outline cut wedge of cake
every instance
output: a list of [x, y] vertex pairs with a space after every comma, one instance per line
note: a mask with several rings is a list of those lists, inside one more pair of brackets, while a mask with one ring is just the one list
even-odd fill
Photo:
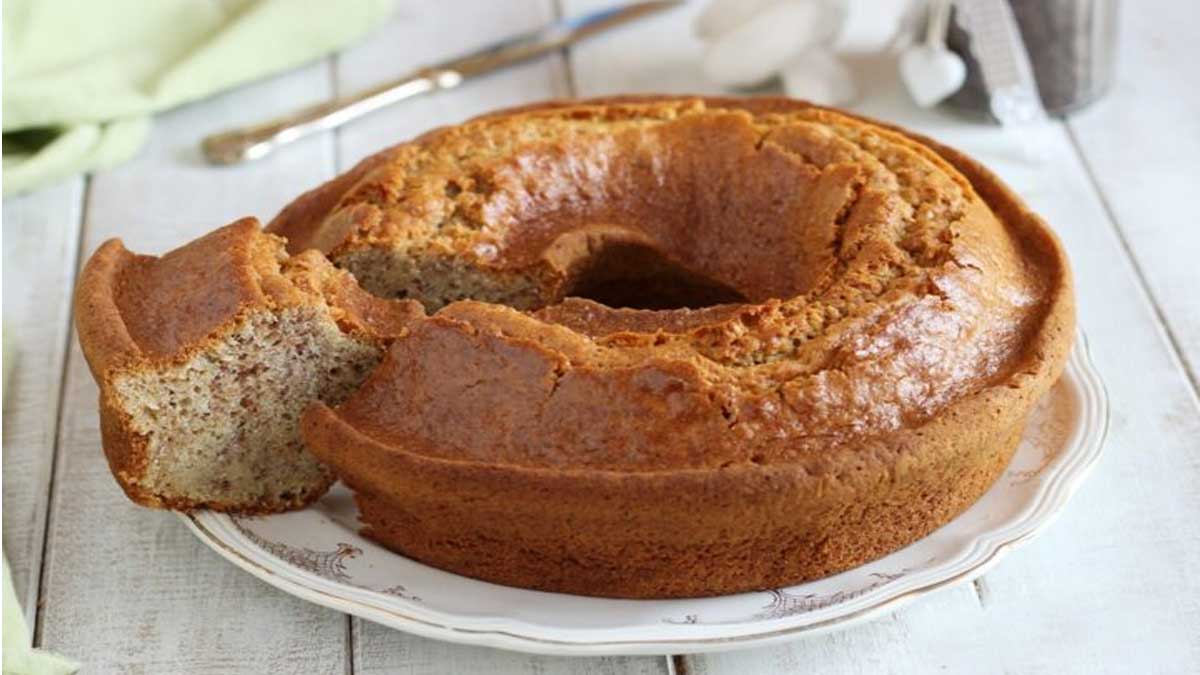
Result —
[[296, 426], [300, 412], [312, 401], [338, 402], [351, 392], [379, 360], [383, 349], [421, 309], [415, 302], [382, 300], [363, 292], [350, 274], [335, 268], [317, 251], [288, 256], [283, 238], [264, 233], [255, 219], [242, 219], [160, 257], [131, 254], [118, 239], [105, 242], [85, 265], [76, 294], [76, 323], [82, 349], [100, 387], [100, 416], [104, 449], [114, 475], [130, 498], [145, 506], [265, 513], [301, 507], [322, 495], [334, 478], [304, 447]]

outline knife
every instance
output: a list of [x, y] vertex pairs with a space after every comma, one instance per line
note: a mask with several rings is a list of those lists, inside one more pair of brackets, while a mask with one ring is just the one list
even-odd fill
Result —
[[470, 78], [561, 49], [588, 37], [635, 20], [682, 4], [682, 0], [652, 0], [602, 10], [550, 24], [538, 30], [513, 37], [458, 58], [421, 68], [401, 78], [350, 96], [305, 108], [281, 118], [208, 136], [200, 144], [209, 163], [226, 165], [261, 158], [279, 147], [321, 131], [332, 129], [397, 102], [423, 94], [453, 88]]

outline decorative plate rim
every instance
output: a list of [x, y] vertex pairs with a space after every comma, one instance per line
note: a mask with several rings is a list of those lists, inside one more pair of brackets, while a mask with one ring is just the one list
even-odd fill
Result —
[[[228, 515], [212, 512], [178, 514], [199, 539], [227, 560], [265, 582], [302, 599], [419, 636], [453, 642], [545, 654], [572, 655], [651, 654], [712, 652], [768, 645], [846, 627], [895, 610], [919, 596], [977, 578], [993, 567], [1004, 555], [1035, 538], [1051, 524], [1098, 461], [1109, 429], [1109, 403], [1107, 391], [1090, 357], [1086, 336], [1080, 330], [1065, 369], [1078, 380], [1080, 431], [1047, 473], [1045, 482], [1014, 517], [995, 528], [982, 531], [953, 558], [913, 574], [906, 584], [881, 584], [863, 593], [857, 607], [835, 608], [823, 618], [802, 616], [721, 625], [722, 635], [701, 635], [648, 639], [606, 639], [604, 634], [628, 632], [630, 628], [582, 628], [554, 630], [521, 620], [502, 617], [463, 617], [409, 603], [348, 584], [322, 578], [288, 563], [252, 544]], [[713, 633], [713, 624], [699, 626], [699, 633]], [[685, 633], [690, 624], [678, 623], [673, 626]], [[372, 600], [370, 596], [383, 597], [387, 604]]]

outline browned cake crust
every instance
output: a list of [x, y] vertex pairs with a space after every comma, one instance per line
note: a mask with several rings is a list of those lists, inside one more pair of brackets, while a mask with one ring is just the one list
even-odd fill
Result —
[[[409, 303], [386, 302], [361, 291], [350, 275], [334, 268], [324, 257], [314, 252], [288, 258], [281, 239], [263, 233], [256, 220], [247, 217], [160, 257], [132, 254], [116, 239], [104, 243], [86, 263], [76, 290], [75, 311], [80, 344], [100, 389], [100, 417], [103, 447], [114, 475], [131, 500], [143, 505], [179, 509], [206, 508], [264, 513], [302, 506], [322, 495], [333, 477], [315, 470], [288, 495], [262, 494], [249, 498], [226, 498], [220, 484], [213, 486], [211, 498], [157, 486], [149, 468], [163, 459], [150, 450], [156, 434], [165, 433], [159, 419], [206, 416], [205, 407], [195, 403], [220, 395], [199, 386], [182, 401], [158, 399], [140, 404], [138, 398], [156, 374], [199, 369], [195, 364], [236, 340], [251, 340], [255, 335], [234, 335], [253, 316], [282, 316], [289, 311], [314, 310], [315, 320], [324, 320], [377, 354], [387, 340], [404, 330], [404, 324], [418, 308]], [[230, 376], [247, 381], [246, 396], [265, 364], [246, 363]], [[236, 463], [240, 436], [232, 436], [216, 459], [226, 465]], [[193, 420], [201, 434], [231, 422], [217, 417]], [[149, 422], [134, 419], [149, 406], [155, 410]], [[280, 453], [277, 468], [283, 472], [291, 458]], [[178, 454], [188, 449], [164, 447], [158, 455]], [[256, 405], [257, 401], [246, 400], [241, 407]], [[218, 368], [226, 366], [215, 361], [208, 365]], [[216, 484], [225, 479], [213, 474]]]
[[[1008, 463], [1030, 409], [1061, 372], [1072, 341], [1074, 312], [1069, 269], [1056, 237], [993, 174], [958, 152], [892, 127], [790, 100], [643, 98], [541, 105], [487, 116], [389, 149], [283, 211], [270, 228], [288, 236], [293, 252], [313, 245], [354, 271], [369, 291], [417, 298], [438, 313], [415, 320], [360, 389], [340, 406], [313, 405], [302, 420], [309, 447], [355, 490], [367, 533], [396, 551], [444, 569], [508, 585], [622, 598], [703, 596], [782, 586], [844, 570], [896, 550], [942, 525], [980, 497]], [[566, 296], [609, 294], [629, 283], [701, 302], [703, 309], [631, 310]]]

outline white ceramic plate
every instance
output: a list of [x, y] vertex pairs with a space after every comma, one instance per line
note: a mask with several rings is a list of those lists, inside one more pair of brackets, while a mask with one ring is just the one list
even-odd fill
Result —
[[713, 598], [652, 601], [598, 599], [504, 587], [451, 574], [409, 560], [357, 535], [357, 512], [348, 489], [340, 485], [307, 510], [268, 517], [233, 517], [208, 511], [184, 516], [199, 538], [230, 561], [272, 585], [298, 597], [401, 630], [432, 638], [531, 652], [580, 655], [645, 654], [714, 651], [780, 642], [874, 617], [929, 591], [976, 578], [992, 566], [1004, 553], [1032, 539], [1060, 511], [1098, 457], [1109, 420], [1107, 398], [1080, 336], [1063, 376], [1037, 408], [1008, 471], [976, 505], [931, 535], [889, 556], [835, 576], [788, 588]]

